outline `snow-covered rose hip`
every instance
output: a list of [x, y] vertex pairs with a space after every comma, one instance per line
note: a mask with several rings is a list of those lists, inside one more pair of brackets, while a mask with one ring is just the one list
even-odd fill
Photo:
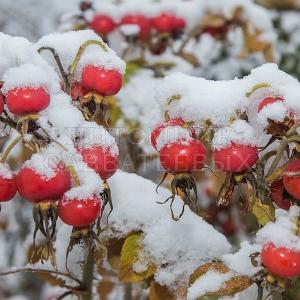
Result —
[[271, 273], [280, 277], [287, 278], [292, 278], [300, 275], [300, 251], [294, 251], [290, 249], [283, 247], [276, 247], [273, 243], [269, 243], [264, 246], [262, 250], [261, 259], [263, 264], [269, 271]]
[[35, 88], [31, 87], [18, 87], [20, 88], [15, 88], [8, 91], [6, 99], [6, 103], [8, 110], [12, 113], [16, 115], [23, 116], [23, 115], [39, 113], [41, 111], [47, 108], [50, 102], [50, 95], [44, 87]]
[[285, 100], [281, 97], [267, 97], [263, 99], [258, 106], [258, 112], [259, 112], [264, 108], [269, 105], [277, 102], [282, 102]]
[[103, 96], [111, 96], [116, 94], [120, 91], [122, 84], [122, 76], [118, 70], [109, 70], [104, 67], [91, 65], [89, 65], [83, 68], [81, 78], [82, 84], [84, 88], [88, 91], [95, 92]]
[[43, 200], [55, 200], [62, 196], [66, 191], [70, 189], [71, 185], [71, 178], [69, 173], [65, 167], [61, 165], [57, 166], [53, 171], [52, 175], [48, 177], [44, 174], [40, 174], [35, 170], [25, 164], [21, 169], [17, 175], [16, 180], [17, 188], [21, 196], [30, 202], [37, 203]]
[[257, 147], [249, 145], [244, 145], [232, 143], [231, 145], [218, 149], [214, 151], [213, 156], [215, 162], [216, 168], [223, 171], [236, 172], [242, 172], [246, 171], [252, 167], [256, 163], [258, 159], [258, 152]]
[[[184, 127], [188, 124], [181, 118], [174, 118], [157, 125], [152, 131], [151, 134], [151, 143], [156, 150], [157, 148], [157, 139], [162, 131], [164, 129], [167, 127], [173, 127], [177, 126]], [[196, 133], [193, 127], [188, 128], [189, 131], [191, 136], [194, 138], [196, 137]]]
[[297, 159], [290, 161], [287, 165], [284, 172], [283, 181], [284, 187], [288, 193], [298, 200], [300, 200], [300, 159]]
[[99, 15], [95, 15], [90, 24], [90, 27], [97, 33], [103, 36], [105, 36], [111, 32], [115, 29], [116, 25], [114, 21], [110, 16], [101, 14], [97, 14]]
[[88, 166], [96, 171], [100, 176], [103, 180], [105, 180], [109, 178], [116, 172], [118, 163], [118, 156], [112, 152], [113, 151], [109, 148], [105, 148], [100, 145], [96, 145], [88, 148], [79, 148], [79, 152], [80, 152], [83, 158], [83, 161], [87, 163]]
[[124, 16], [121, 20], [120, 25], [137, 25], [139, 28], [139, 38], [144, 41], [147, 40], [150, 34], [151, 28], [151, 23], [149, 19], [143, 15], [141, 14], [132, 14]]
[[279, 208], [286, 210], [290, 210], [288, 209], [292, 206], [291, 201], [284, 195], [287, 194], [285, 191], [283, 183], [283, 180], [279, 180], [274, 182], [271, 184], [271, 195], [272, 199], [276, 204]]
[[10, 200], [16, 195], [17, 191], [17, 189], [16, 185], [15, 178], [7, 164], [1, 163], [0, 164], [0, 202], [6, 202]]
[[205, 147], [200, 141], [193, 139], [189, 140], [182, 140], [174, 142], [170, 144], [166, 144], [160, 151], [159, 155], [161, 164], [164, 169], [168, 172], [174, 174], [186, 172], [189, 173], [202, 169], [204, 166], [207, 154], [207, 151]]
[[91, 224], [96, 221], [100, 214], [101, 210], [101, 200], [98, 196], [94, 195], [87, 198], [73, 197], [69, 197], [65, 195], [59, 202], [58, 207], [58, 213], [61, 220], [66, 224], [75, 227], [85, 227]]
[[177, 23], [177, 19], [175, 15], [171, 13], [165, 12], [157, 16], [152, 19], [152, 25], [158, 32], [163, 33], [169, 33], [173, 32], [176, 28]]

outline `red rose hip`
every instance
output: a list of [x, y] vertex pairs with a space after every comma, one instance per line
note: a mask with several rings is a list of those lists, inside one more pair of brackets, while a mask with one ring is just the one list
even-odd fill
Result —
[[189, 173], [203, 169], [204, 165], [207, 155], [207, 151], [204, 145], [198, 140], [193, 139], [189, 141], [180, 141], [165, 145], [160, 151], [160, 161], [163, 168], [169, 173], [173, 173], [173, 174], [186, 172]]
[[150, 34], [151, 28], [151, 24], [150, 20], [143, 15], [139, 14], [130, 14], [132, 15], [127, 15], [122, 18], [120, 24], [123, 25], [137, 25], [139, 28], [139, 38], [144, 41], [148, 39]]
[[0, 114], [3, 112], [4, 108], [4, 97], [0, 91]]
[[47, 108], [50, 102], [50, 97], [47, 91], [42, 87], [38, 88], [26, 87], [22, 87], [9, 90], [7, 95], [6, 102], [8, 110], [12, 113], [16, 115], [22, 116], [28, 114], [34, 114], [39, 112]]
[[122, 75], [116, 70], [107, 70], [102, 67], [89, 65], [83, 69], [81, 78], [84, 89], [89, 91], [93, 91], [103, 96], [111, 96], [116, 94], [120, 91], [122, 84]]
[[0, 202], [6, 202], [12, 199], [16, 195], [17, 191], [17, 189], [15, 179], [8, 166], [2, 163], [0, 163]]
[[60, 166], [55, 169], [55, 174], [52, 178], [48, 178], [44, 176], [39, 174], [34, 170], [25, 166], [21, 169], [16, 177], [17, 188], [21, 196], [27, 200], [33, 203], [37, 203], [43, 200], [55, 200], [61, 197], [66, 191], [70, 189], [71, 185], [71, 178], [69, 173], [64, 166]]
[[289, 162], [286, 167], [284, 172], [283, 181], [284, 187], [288, 193], [298, 200], [300, 200], [300, 159], [296, 159]]
[[157, 16], [152, 19], [152, 24], [153, 26], [158, 32], [163, 33], [170, 33], [174, 31], [178, 25], [178, 21], [175, 15], [171, 13], [163, 13]]
[[214, 150], [213, 157], [215, 162], [216, 168], [222, 171], [237, 172], [242, 172], [246, 171], [252, 167], [256, 163], [258, 159], [258, 151], [256, 147], [249, 145], [232, 144], [230, 145], [218, 150]]
[[115, 22], [113, 20], [110, 16], [104, 15], [95, 15], [93, 19], [90, 24], [90, 27], [97, 33], [104, 36], [108, 34], [114, 30], [116, 26]]
[[69, 198], [65, 196], [59, 201], [58, 208], [58, 213], [61, 220], [66, 224], [75, 227], [85, 227], [91, 224], [96, 221], [100, 214], [101, 210], [101, 199], [95, 195], [94, 195], [86, 199], [76, 198]]
[[274, 244], [270, 243], [264, 246], [262, 250], [261, 259], [264, 266], [273, 274], [280, 277], [286, 278], [290, 278], [295, 277], [300, 275], [300, 251], [293, 251], [289, 249], [283, 247], [277, 248]]
[[102, 146], [98, 145], [90, 148], [83, 148], [79, 149], [79, 151], [83, 157], [83, 161], [87, 163], [88, 166], [96, 171], [100, 176], [103, 180], [105, 180], [109, 178], [116, 172], [118, 163], [118, 159], [117, 155], [114, 155], [109, 148], [105, 150]]

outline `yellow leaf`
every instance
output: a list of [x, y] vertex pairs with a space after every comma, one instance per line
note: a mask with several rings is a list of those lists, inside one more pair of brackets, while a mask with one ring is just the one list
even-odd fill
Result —
[[139, 254], [142, 249], [141, 241], [142, 239], [142, 233], [134, 233], [127, 237], [123, 245], [121, 253], [121, 259], [119, 269], [119, 278], [122, 282], [127, 283], [134, 283], [142, 281], [154, 275], [155, 271], [155, 267], [153, 264], [149, 263], [147, 270], [141, 273], [134, 272], [134, 265], [138, 262], [139, 258]]
[[258, 199], [256, 199], [253, 205], [252, 209], [252, 213], [256, 216], [258, 223], [262, 226], [266, 225], [267, 223], [271, 221], [275, 221], [275, 209], [272, 203], [264, 204]]

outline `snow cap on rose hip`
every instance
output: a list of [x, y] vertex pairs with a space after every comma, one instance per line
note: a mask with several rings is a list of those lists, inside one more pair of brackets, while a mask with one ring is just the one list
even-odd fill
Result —
[[[157, 145], [157, 141], [163, 130], [164, 132], [162, 136], [166, 135], [166, 138], [171, 138], [172, 136], [173, 140], [177, 135], [179, 137], [180, 134], [186, 134], [186, 132], [188, 132], [190, 136], [194, 138], [196, 137], [196, 133], [194, 128], [186, 125], [188, 125], [187, 121], [186, 123], [182, 118], [176, 118], [168, 120], [164, 122], [156, 125], [153, 129], [151, 133], [151, 142], [154, 148], [158, 150]], [[165, 128], [167, 128], [168, 127], [175, 127], [178, 129], [170, 129], [170, 132], [164, 131]], [[187, 129], [184, 131], [180, 131], [180, 128], [177, 127], [181, 127], [183, 129]]]
[[10, 200], [15, 196], [17, 192], [17, 188], [14, 175], [10, 169], [9, 165], [4, 163], [0, 163], [0, 202], [6, 202]]
[[258, 151], [255, 142], [256, 142], [254, 129], [247, 122], [243, 120], [236, 120], [230, 125], [215, 132], [213, 143], [213, 147], [214, 151], [213, 156], [217, 169], [224, 171], [239, 172], [243, 172], [248, 170], [255, 164], [258, 159]]
[[71, 177], [67, 169], [61, 161], [56, 156], [54, 157], [43, 155], [39, 153], [33, 155], [30, 160], [25, 162], [16, 176], [17, 189], [22, 197], [31, 202], [36, 203], [45, 200], [56, 200], [71, 188]]

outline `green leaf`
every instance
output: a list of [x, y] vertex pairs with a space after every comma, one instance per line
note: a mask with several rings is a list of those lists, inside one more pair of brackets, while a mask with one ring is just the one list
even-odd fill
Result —
[[139, 258], [139, 254], [142, 249], [142, 243], [141, 245], [142, 237], [142, 233], [134, 233], [127, 237], [123, 245], [121, 253], [121, 257], [119, 269], [119, 278], [122, 282], [127, 283], [134, 283], [142, 281], [154, 275], [156, 269], [153, 264], [149, 263], [147, 270], [141, 273], [136, 273], [134, 270], [134, 265], [138, 262]]
[[271, 221], [275, 221], [275, 210], [274, 206], [271, 202], [267, 204], [263, 204], [261, 200], [257, 199], [256, 198], [252, 208], [252, 213], [256, 216], [258, 223], [262, 226], [264, 226]]

